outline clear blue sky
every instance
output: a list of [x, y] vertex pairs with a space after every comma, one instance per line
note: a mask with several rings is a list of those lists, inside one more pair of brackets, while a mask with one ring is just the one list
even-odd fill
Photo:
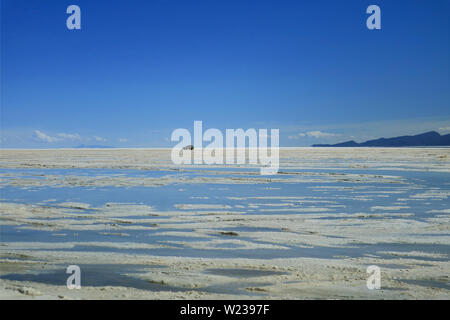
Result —
[[[82, 0], [3, 0], [1, 10], [1, 126], [3, 147], [68, 147], [83, 144], [147, 147], [173, 146], [168, 140], [173, 129], [182, 127], [192, 130], [193, 120], [202, 120], [206, 128], [280, 128], [280, 145], [293, 146], [423, 132], [429, 130], [450, 131], [450, 0], [418, 1], [394, 0], [386, 1], [216, 0], [130, 0], [90, 1]], [[368, 30], [366, 8], [373, 3], [381, 7], [381, 30]], [[81, 30], [68, 30], [66, 8], [74, 3], [81, 8]]]

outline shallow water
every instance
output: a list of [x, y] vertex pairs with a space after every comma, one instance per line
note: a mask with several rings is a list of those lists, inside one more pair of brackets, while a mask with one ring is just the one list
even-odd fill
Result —
[[[304, 257], [336, 259], [343, 257], [363, 257], [369, 254], [388, 260], [395, 257], [385, 252], [394, 251], [398, 253], [416, 251], [441, 255], [437, 257], [411, 255], [407, 258], [425, 261], [449, 261], [450, 244], [414, 244], [397, 242], [359, 243], [343, 246], [301, 246], [287, 243], [281, 245], [285, 248], [246, 248], [245, 242], [257, 245], [274, 244], [269, 236], [263, 241], [252, 238], [252, 233], [265, 233], [286, 231], [276, 227], [260, 227], [248, 225], [213, 227], [202, 233], [189, 235], [196, 229], [182, 226], [193, 222], [189, 220], [172, 219], [171, 212], [192, 213], [195, 218], [210, 211], [227, 212], [239, 212], [244, 220], [253, 215], [308, 215], [322, 213], [327, 215], [316, 218], [331, 221], [344, 219], [350, 224], [360, 216], [347, 216], [351, 214], [365, 214], [367, 219], [393, 219], [399, 214], [410, 214], [400, 217], [407, 220], [424, 221], [438, 215], [449, 215], [438, 211], [450, 208], [450, 202], [447, 195], [450, 190], [450, 173], [442, 172], [387, 170], [331, 170], [319, 169], [297, 170], [288, 169], [276, 176], [276, 181], [259, 181], [258, 169], [240, 169], [206, 168], [176, 172], [169, 170], [89, 169], [0, 169], [1, 184], [0, 195], [2, 203], [32, 204], [39, 207], [58, 208], [65, 202], [77, 202], [89, 204], [90, 208], [68, 208], [64, 217], [49, 217], [45, 220], [51, 225], [52, 221], [89, 221], [90, 226], [102, 226], [101, 230], [77, 230], [61, 228], [48, 230], [32, 224], [32, 216], [27, 223], [10, 225], [0, 224], [0, 241], [7, 245], [15, 242], [64, 243], [75, 243], [72, 247], [50, 248], [46, 250], [77, 252], [117, 252], [142, 255], [215, 258], [236, 258], [267, 259]], [[115, 267], [103, 268], [101, 275], [96, 266], [87, 266], [86, 274], [91, 274], [92, 278], [84, 279], [86, 285], [124, 285], [145, 290], [183, 290], [136, 280], [132, 277], [120, 275]], [[113, 219], [125, 219], [126, 223], [116, 222], [94, 221], [99, 209], [110, 202], [151, 206], [157, 214], [133, 215], [114, 215]], [[166, 179], [166, 184], [147, 186], [122, 186], [116, 181], [107, 186], [68, 184], [64, 180], [71, 177], [135, 179], [148, 178]], [[4, 279], [58, 283], [67, 277], [64, 273], [44, 273], [39, 275], [29, 274], [8, 274]], [[103, 246], [95, 243], [128, 243], [162, 245], [154, 248]], [[233, 270], [209, 271], [230, 276], [253, 277], [246, 270]], [[202, 205], [222, 205], [222, 209], [176, 207], [181, 204]], [[215, 240], [222, 241], [203, 248], [190, 247], [190, 243], [209, 242]], [[236, 178], [239, 183], [225, 182], [209, 178]], [[130, 266], [119, 271], [138, 271], [138, 267]], [[190, 183], [198, 177], [207, 179], [202, 183]], [[345, 237], [330, 234], [329, 238], [338, 240]], [[444, 232], [430, 235], [436, 237], [450, 235]], [[211, 286], [208, 290], [229, 291]], [[154, 219], [156, 223], [139, 221], [144, 219]], [[370, 215], [383, 213], [383, 217]]]
[[[246, 215], [279, 213], [297, 215], [307, 215], [309, 207], [312, 214], [316, 208], [322, 208], [328, 215], [321, 219], [343, 219], [339, 214], [363, 213], [372, 214], [377, 207], [387, 207], [383, 212], [395, 214], [407, 213], [412, 215], [406, 219], [417, 219], [430, 218], [435, 213], [426, 213], [432, 210], [441, 210], [450, 208], [450, 202], [447, 197], [441, 198], [428, 198], [424, 201], [413, 201], [410, 197], [430, 190], [449, 192], [450, 174], [439, 172], [395, 171], [380, 172], [375, 170], [342, 170], [338, 172], [322, 170], [304, 170], [304, 174], [326, 174], [321, 178], [323, 182], [309, 182], [291, 183], [292, 175], [284, 174], [276, 176], [287, 181], [270, 183], [270, 189], [264, 184], [254, 184], [250, 181], [246, 184], [216, 184], [210, 183], [198, 184], [178, 183], [156, 187], [57, 187], [53, 186], [23, 187], [12, 186], [6, 182], [0, 189], [1, 202], [9, 202], [52, 206], [56, 206], [64, 202], [80, 202], [89, 204], [93, 207], [102, 206], [109, 202], [151, 205], [162, 214], [166, 211], [176, 210], [175, 204], [192, 203], [205, 205], [218, 203], [228, 206], [230, 211], [246, 211]], [[168, 231], [190, 231], [190, 229], [166, 229], [162, 223], [152, 230], [150, 223], [140, 224], [139, 219], [160, 219], [168, 216], [119, 216], [115, 218], [133, 219], [133, 226], [150, 227], [144, 231], [126, 230], [128, 237], [109, 236], [97, 231], [80, 231], [60, 230], [53, 232], [21, 228], [25, 226], [1, 226], [1, 242], [18, 241], [60, 241], [131, 241], [152, 243], [167, 240], [193, 241], [204, 239], [197, 237], [156, 236], [152, 233]], [[3, 183], [8, 180], [24, 178], [43, 179], [50, 175], [71, 176], [93, 176], [158, 177], [166, 175], [169, 171], [93, 169], [0, 169], [0, 173], [9, 177], [2, 177]], [[394, 176], [403, 183], [359, 183], [329, 181], [329, 173], [345, 177], [345, 174], [360, 175]], [[253, 228], [248, 226], [225, 227], [222, 231], [247, 232], [279, 231], [275, 228]], [[203, 175], [211, 169], [180, 173], [187, 177]], [[72, 209], [72, 214], [87, 213], [95, 215], [95, 211], [88, 209]], [[303, 212], [296, 212], [295, 208], [291, 211], [284, 211], [287, 205], [301, 206]], [[64, 237], [51, 235], [55, 233], [67, 235]], [[392, 247], [385, 243], [385, 251]], [[227, 169], [216, 170], [221, 174]], [[196, 208], [197, 213], [205, 210]], [[292, 172], [292, 170], [283, 170], [283, 172]], [[388, 207], [400, 207], [392, 210]], [[288, 197], [299, 197], [292, 200]], [[233, 172], [239, 171], [235, 168]]]

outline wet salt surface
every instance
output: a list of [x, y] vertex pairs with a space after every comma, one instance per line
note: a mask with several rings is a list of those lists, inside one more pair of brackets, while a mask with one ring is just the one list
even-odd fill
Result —
[[[1, 176], [3, 183], [0, 190], [0, 201], [58, 207], [59, 203], [70, 202], [88, 203], [93, 207], [103, 206], [109, 202], [150, 205], [158, 211], [158, 216], [147, 215], [123, 216], [125, 220], [133, 220], [132, 226], [149, 227], [144, 230], [64, 230], [49, 231], [37, 229], [23, 229], [24, 225], [0, 225], [0, 241], [6, 244], [16, 242], [77, 242], [72, 248], [58, 248], [45, 250], [96, 252], [115, 252], [146, 255], [215, 258], [231, 258], [267, 259], [304, 257], [319, 258], [360, 257], [370, 254], [387, 260], [397, 258], [404, 252], [416, 251], [444, 255], [440, 257], [408, 255], [409, 259], [428, 261], [447, 261], [450, 254], [450, 244], [415, 244], [393, 243], [358, 244], [342, 247], [329, 247], [325, 246], [305, 247], [283, 244], [286, 249], [247, 249], [236, 243], [218, 243], [209, 249], [192, 248], [182, 243], [215, 239], [237, 239], [259, 244], [271, 243], [268, 237], [267, 242], [241, 236], [239, 232], [276, 232], [279, 228], [242, 226], [214, 228], [217, 233], [207, 233], [211, 237], [156, 234], [163, 232], [192, 232], [191, 228], [164, 228], [164, 223], [153, 226], [149, 223], [140, 223], [138, 219], [166, 219], [172, 224], [183, 225], [183, 221], [170, 221], [164, 211], [195, 212], [199, 215], [209, 209], [175, 209], [176, 204], [225, 205], [231, 207], [222, 211], [244, 211], [243, 217], [265, 214], [308, 215], [308, 208], [312, 213], [317, 208], [323, 208], [328, 215], [317, 219], [337, 220], [344, 219], [351, 221], [353, 217], [341, 217], [340, 214], [362, 213], [369, 215], [368, 219], [380, 219], [369, 214], [383, 213], [387, 215], [406, 213], [414, 215], [402, 218], [421, 221], [442, 213], [428, 213], [432, 210], [444, 210], [450, 208], [450, 203], [447, 197], [434, 196], [414, 199], [415, 195], [427, 192], [449, 192], [450, 173], [417, 171], [341, 170], [337, 171], [321, 170], [303, 170], [309, 174], [324, 174], [319, 182], [292, 182], [298, 175], [292, 170], [283, 170], [286, 174], [276, 175], [285, 181], [266, 184], [251, 182], [258, 170], [213, 168], [209, 169], [176, 172], [172, 171], [89, 169], [0, 169], [0, 174], [7, 174], [11, 176]], [[172, 175], [189, 179], [195, 177], [229, 177], [228, 171], [253, 173], [235, 175], [251, 180], [246, 184], [212, 183], [192, 184], [181, 182], [155, 187], [118, 187], [114, 186], [100, 187], [86, 186], [82, 187], [14, 186], [7, 184], [12, 180], [20, 178], [46, 180], [46, 175], [79, 176], [112, 176], [132, 178], [145, 177], [155, 178]], [[85, 286], [120, 285], [149, 290], [184, 290], [151, 283], [119, 274], [123, 272], [139, 272], [139, 268], [131, 266], [120, 270], [113, 266], [85, 266], [84, 275], [89, 274]], [[5, 279], [59, 284], [64, 283], [68, 276], [63, 272], [54, 273], [6, 275]], [[129, 242], [167, 245], [167, 247], [146, 249], [136, 248], [117, 248], [98, 245], [82, 245], [83, 242], [108, 242], [112, 243]], [[396, 176], [399, 183], [367, 182], [347, 182], [345, 174], [359, 175]], [[230, 276], [253, 277], [244, 270], [231, 271], [208, 271]], [[210, 292], [236, 292], [236, 288], [209, 286]], [[69, 214], [96, 214], [96, 210], [71, 208]], [[342, 177], [342, 181], [329, 180], [328, 172], [334, 177]], [[433, 281], [415, 283], [419, 285], [434, 285]], [[127, 236], [101, 234], [124, 232]], [[236, 236], [224, 235], [219, 232], [235, 232]], [[449, 236], [445, 232], [431, 236]], [[382, 252], [395, 251], [397, 256]], [[392, 264], [391, 269], [401, 266]], [[49, 198], [57, 201], [46, 202]], [[294, 210], [283, 212], [285, 208]], [[78, 220], [89, 219], [74, 217]], [[296, 208], [306, 209], [300, 212]]]
[[284, 275], [288, 273], [286, 272], [281, 272], [265, 270], [261, 270], [241, 269], [207, 269], [203, 272], [208, 273], [216, 275], [221, 275], [231, 277], [245, 278], [258, 277], [276, 275]]
[[[328, 183], [324, 177], [324, 183], [270, 183], [271, 189], [262, 184], [180, 184], [156, 187], [134, 187], [130, 188], [112, 187], [36, 187], [28, 189], [6, 185], [0, 189], [1, 201], [37, 204], [53, 207], [65, 202], [79, 202], [88, 203], [93, 207], [102, 206], [109, 202], [132, 203], [149, 205], [160, 211], [173, 210], [176, 203], [185, 203], [220, 204], [230, 206], [230, 211], [246, 210], [246, 215], [259, 214], [273, 214], [279, 212], [286, 214], [307, 214], [308, 209], [319, 207], [331, 214], [319, 219], [341, 219], [339, 213], [364, 213], [368, 215], [381, 212], [378, 210], [370, 210], [374, 207], [398, 207], [398, 198], [407, 199], [398, 209], [381, 211], [387, 215], [404, 213], [413, 214], [407, 218], [419, 220], [433, 216], [426, 211], [448, 209], [450, 205], [447, 199], [427, 199], [427, 201], [412, 201], [407, 197], [431, 188], [446, 190], [450, 189], [446, 184], [449, 180], [450, 174], [438, 172], [386, 171], [384, 175], [400, 176], [408, 183], [398, 185], [378, 183], [369, 185], [354, 183]], [[12, 174], [26, 177], [52, 174], [65, 175], [102, 175], [106, 176], [117, 175], [132, 177], [139, 176], [154, 177], [175, 173], [171, 171], [85, 169], [0, 169], [0, 174]], [[14, 232], [1, 226], [2, 241], [19, 241], [22, 235], [24, 241], [37, 237], [44, 240], [46, 232]], [[144, 219], [161, 219], [169, 216], [140, 215], [122, 217], [134, 220], [133, 225], [152, 227], [148, 224], [140, 224], [135, 220]], [[276, 228], [227, 227], [223, 230], [236, 231], [276, 231]], [[369, 174], [382, 175], [378, 170], [340, 170], [337, 174]], [[156, 231], [149, 230], [142, 232], [125, 230], [138, 241], [145, 234], [146, 236]], [[95, 242], [96, 232], [78, 232], [78, 237]], [[284, 211], [286, 204], [292, 204], [306, 210], [306, 212]], [[95, 210], [87, 209], [74, 209], [69, 212], [74, 214], [83, 213], [95, 214]], [[214, 169], [209, 168], [192, 173], [181, 173], [185, 175], [201, 175]], [[327, 173], [327, 170], [307, 170], [306, 173]], [[215, 167], [214, 171], [225, 172], [230, 170]], [[173, 231], [189, 231], [189, 229], [175, 229]], [[190, 237], [184, 237], [180, 240], [189, 241]], [[279, 195], [282, 195], [281, 199], [271, 199]], [[231, 198], [244, 198], [237, 202]], [[390, 191], [399, 191], [400, 193], [384, 193]], [[239, 168], [232, 168], [232, 172], [239, 171]], [[55, 202], [45, 202], [49, 199], [55, 199]], [[98, 235], [99, 238], [105, 239], [105, 235]], [[244, 205], [245, 209], [235, 207]], [[294, 170], [282, 170], [288, 173]], [[289, 197], [298, 197], [298, 199], [289, 199]], [[174, 223], [183, 224], [182, 220]], [[344, 219], [353, 219], [348, 216]], [[50, 236], [47, 240], [52, 241]], [[308, 201], [303, 203], [303, 199]]]
[[122, 237], [120, 230], [104, 230], [100, 231], [96, 230], [68, 230], [62, 229], [57, 231], [53, 231], [30, 229], [23, 229], [22, 226], [6, 226], [2, 225], [0, 229], [1, 234], [0, 239], [3, 242], [16, 242], [27, 241], [32, 238], [34, 242], [56, 242], [60, 243], [69, 242], [112, 242], [128, 242], [132, 241], [136, 243], [157, 243], [170, 240], [175, 241], [189, 241], [208, 240], [208, 238], [200, 237], [186, 237], [167, 235], [153, 235], [157, 232], [168, 231], [191, 231], [191, 229], [172, 229], [138, 230], [126, 230], [122, 232], [128, 234]]
[[[162, 266], [123, 265], [116, 265], [100, 264], [98, 265], [79, 265], [81, 272], [82, 286], [91, 286], [95, 287], [110, 286], [117, 286], [128, 287], [145, 290], [156, 291], [188, 291], [185, 288], [173, 287], [157, 283], [154, 283], [130, 276], [125, 274], [135, 274], [148, 272], [149, 269]], [[66, 272], [66, 266], [60, 266], [55, 270], [49, 270], [44, 272], [36, 273], [10, 274], [0, 276], [0, 279], [37, 282], [46, 284], [57, 285], [66, 285], [67, 279], [69, 275]]]
[[[163, 282], [146, 279], [142, 279], [139, 274], [151, 273], [153, 269], [165, 268], [165, 266], [148, 266], [128, 264], [82, 264], [79, 265], [81, 272], [81, 286], [98, 287], [125, 287], [151, 291], [155, 292], [162, 291], [179, 292], [194, 291], [198, 291], [219, 294], [245, 294], [251, 296], [263, 296], [264, 293], [249, 292], [245, 290], [248, 287], [265, 285], [265, 284], [243, 281], [238, 284], [234, 282], [230, 283], [223, 283], [202, 288], [187, 288], [169, 285]], [[60, 265], [57, 269], [47, 270], [42, 272], [12, 273], [0, 276], [0, 279], [33, 282], [59, 286], [66, 286], [68, 275], [66, 272], [66, 266]], [[266, 271], [230, 269], [225, 271], [222, 275], [235, 276], [240, 276], [235, 272], [241, 272], [244, 278], [251, 277], [258, 277], [283, 273]], [[210, 270], [212, 274], [220, 274], [214, 270]]]
[[403, 279], [399, 281], [401, 281], [406, 283], [425, 287], [434, 288], [439, 288], [443, 289], [450, 290], [450, 281], [446, 281], [430, 279]]
[[[221, 247], [232, 250], [199, 249], [188, 247], [178, 243], [170, 243], [170, 248], [117, 248], [91, 244], [89, 239], [84, 238], [78, 235], [69, 240], [65, 241], [60, 240], [61, 236], [55, 238], [60, 243], [78, 241], [73, 247], [65, 248], [49, 248], [45, 251], [89, 252], [110, 252], [145, 255], [162, 256], [188, 257], [193, 258], [238, 258], [261, 259], [294, 258], [298, 257], [315, 258], [320, 258], [324, 259], [328, 258], [339, 259], [344, 256], [346, 257], [355, 258], [368, 254], [377, 256], [386, 260], [399, 258], [403, 253], [407, 253], [411, 251], [423, 251], [428, 253], [443, 254], [447, 257], [431, 257], [415, 255], [404, 256], [410, 259], [424, 261], [448, 261], [448, 257], [450, 253], [450, 246], [433, 244], [427, 245], [422, 244], [418, 245], [391, 243], [359, 245], [360, 246], [348, 246], [344, 248], [334, 247], [322, 247], [318, 246], [309, 248], [285, 245], [286, 250], [272, 249], [242, 249], [237, 245], [225, 244]], [[108, 241], [112, 243], [128, 242], [131, 240], [127, 237], [122, 237], [106, 236], [103, 238], [95, 237], [95, 242], [103, 242]], [[167, 236], [164, 240], [171, 240], [194, 241], [199, 239], [192, 240], [188, 237], [184, 238], [180, 237], [171, 237]], [[396, 251], [396, 254], [380, 253], [380, 251], [389, 251]], [[136, 243], [148, 243], [147, 241], [140, 241], [137, 239], [132, 239]], [[161, 244], [165, 242], [161, 240], [160, 242], [156, 241], [149, 243]], [[38, 236], [34, 241], [43, 241]], [[209, 239], [200, 239], [207, 242]], [[263, 243], [260, 241], [253, 241], [257, 243]], [[42, 250], [40, 249], [28, 249], [31, 250]], [[83, 245], [84, 242], [90, 245]]]

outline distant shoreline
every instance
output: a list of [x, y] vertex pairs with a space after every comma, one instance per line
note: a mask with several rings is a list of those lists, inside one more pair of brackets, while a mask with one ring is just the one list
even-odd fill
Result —
[[[385, 146], [348, 146], [350, 147], [342, 146], [332, 146], [319, 145], [315, 146], [310, 146], [288, 147], [279, 147], [280, 150], [301, 149], [340, 149], [344, 148], [351, 149], [418, 149], [422, 148], [439, 149], [443, 149], [450, 148], [450, 146]], [[65, 150], [74, 150], [78, 151], [85, 150], [109, 150], [107, 151], [116, 150], [171, 150], [173, 147], [123, 147], [101, 148], [56, 148], [58, 147], [52, 148], [1, 148], [0, 146], [0, 150], [7, 151], [18, 151], [22, 150], [27, 151]]]

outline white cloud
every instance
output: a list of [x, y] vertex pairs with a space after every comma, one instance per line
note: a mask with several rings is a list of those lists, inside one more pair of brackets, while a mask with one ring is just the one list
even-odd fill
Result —
[[437, 130], [439, 131], [446, 132], [450, 132], [450, 126], [445, 126], [447, 127], [442, 127]]
[[50, 143], [60, 141], [61, 139], [56, 137], [52, 137], [38, 130], [35, 130], [34, 132], [37, 139], [41, 141]]
[[325, 138], [338, 136], [336, 134], [328, 133], [320, 131], [310, 131], [305, 134], [309, 137], [320, 138]]
[[77, 133], [69, 134], [71, 133], [59, 133], [55, 135], [57, 136], [51, 136], [41, 131], [37, 130], [34, 131], [35, 137], [36, 139], [43, 142], [51, 143], [58, 142], [66, 140], [82, 140], [82, 137]]
[[297, 140], [301, 138], [302, 137], [322, 138], [327, 138], [339, 136], [336, 134], [328, 133], [320, 131], [309, 131], [305, 133], [299, 133], [296, 135], [294, 135], [288, 136], [288, 139], [295, 140]]
[[118, 141], [122, 143], [128, 142], [128, 139], [124, 138], [119, 138]]
[[99, 142], [103, 142], [107, 141], [107, 139], [97, 136], [94, 136], [95, 141]]

